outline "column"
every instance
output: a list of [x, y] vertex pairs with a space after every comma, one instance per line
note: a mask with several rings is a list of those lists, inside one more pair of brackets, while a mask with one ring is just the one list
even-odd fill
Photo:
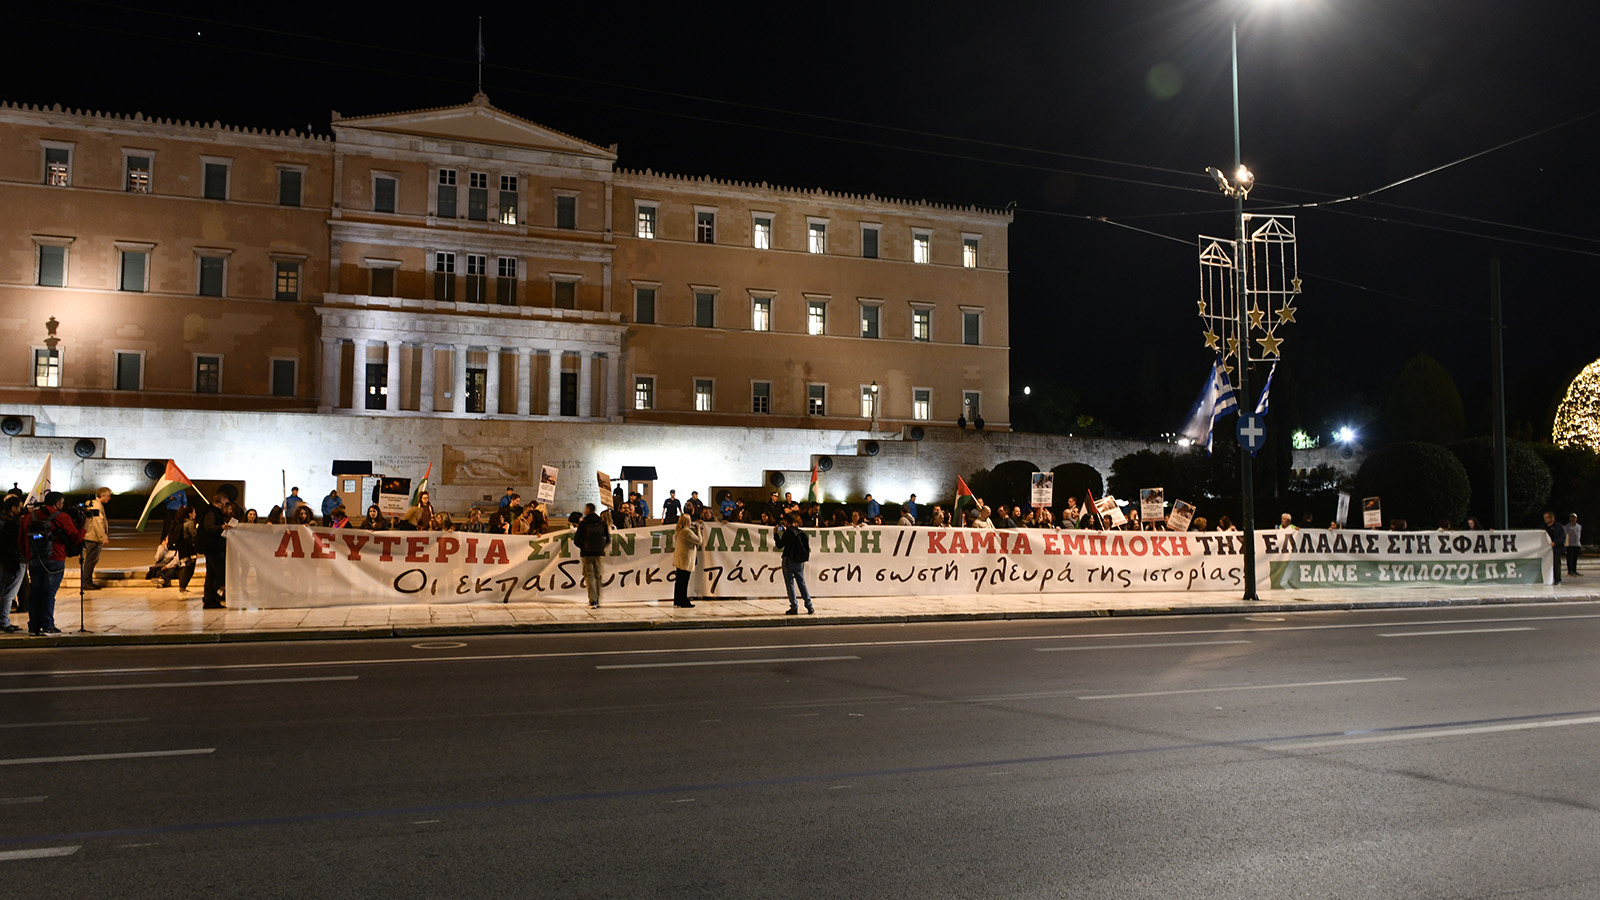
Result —
[[431, 340], [424, 340], [420, 346], [421, 362], [419, 412], [430, 413], [434, 411], [435, 380], [435, 349]]
[[516, 347], [517, 358], [516, 407], [517, 415], [527, 417], [531, 411], [531, 386], [530, 347]]
[[366, 396], [367, 384], [366, 380], [367, 346], [368, 342], [363, 338], [355, 338], [353, 342], [352, 391], [352, 409], [362, 412], [366, 411]]
[[592, 353], [588, 351], [581, 351], [579, 355], [578, 394], [578, 403], [577, 412], [580, 417], [592, 417], [593, 413], [591, 380], [592, 374]]
[[340, 352], [338, 339], [325, 337], [321, 341], [323, 346], [321, 396], [320, 411], [331, 411], [337, 408], [339, 397]]
[[387, 345], [386, 367], [387, 371], [386, 387], [387, 393], [386, 410], [390, 413], [400, 411], [400, 378], [401, 360], [400, 353], [402, 342], [398, 340], [388, 340]]
[[454, 344], [453, 349], [453, 367], [454, 371], [453, 390], [453, 410], [457, 413], [465, 413], [467, 397], [466, 382], [466, 376], [468, 345], [464, 344]]
[[553, 348], [549, 352], [549, 377], [547, 414], [551, 416], [559, 416], [560, 412], [562, 360], [562, 350]]
[[486, 393], [485, 404], [485, 415], [497, 415], [500, 411], [500, 358], [501, 348], [490, 346], [487, 354], [488, 358], [485, 389]]
[[607, 360], [608, 374], [608, 385], [606, 393], [605, 404], [606, 415], [608, 419], [615, 419], [618, 415], [617, 403], [622, 394], [621, 379], [623, 366], [620, 353], [609, 355]]

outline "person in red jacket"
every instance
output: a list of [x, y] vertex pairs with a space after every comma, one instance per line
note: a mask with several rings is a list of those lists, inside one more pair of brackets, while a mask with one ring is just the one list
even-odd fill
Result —
[[66, 541], [82, 542], [84, 534], [63, 511], [64, 495], [53, 491], [46, 494], [43, 504], [35, 505], [24, 518], [19, 534], [19, 548], [28, 562], [30, 581], [28, 613], [30, 635], [61, 634], [54, 621], [56, 594], [63, 577], [67, 555]]

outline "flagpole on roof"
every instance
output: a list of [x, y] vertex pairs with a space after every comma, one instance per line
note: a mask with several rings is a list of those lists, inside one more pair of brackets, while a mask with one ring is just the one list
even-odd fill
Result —
[[477, 52], [477, 93], [483, 94], [482, 71], [482, 66], [485, 55], [482, 30], [482, 18], [481, 15], [478, 19]]

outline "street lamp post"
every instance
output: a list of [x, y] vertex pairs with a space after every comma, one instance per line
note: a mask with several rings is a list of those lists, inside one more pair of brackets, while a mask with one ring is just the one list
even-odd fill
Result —
[[871, 419], [871, 427], [874, 432], [878, 430], [879, 404], [879, 387], [875, 379], [870, 386], [870, 398], [872, 418]]
[[[1234, 200], [1236, 249], [1234, 254], [1235, 284], [1238, 323], [1239, 401], [1245, 404], [1250, 396], [1249, 331], [1244, 261], [1246, 238], [1243, 202], [1250, 186], [1250, 177], [1242, 162], [1239, 91], [1237, 22], [1231, 28], [1232, 108], [1233, 120], [1235, 190], [1231, 191]], [[1243, 530], [1244, 601], [1258, 601], [1255, 570], [1254, 537], [1253, 454], [1240, 449], [1243, 516]]]

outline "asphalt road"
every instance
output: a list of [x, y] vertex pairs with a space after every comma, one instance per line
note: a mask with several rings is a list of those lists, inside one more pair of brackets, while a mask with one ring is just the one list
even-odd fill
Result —
[[1600, 895], [1600, 605], [1566, 605], [1255, 616], [1218, 616], [194, 646], [94, 647], [10, 651], [0, 661], [0, 897], [577, 897], [1592, 898]]

